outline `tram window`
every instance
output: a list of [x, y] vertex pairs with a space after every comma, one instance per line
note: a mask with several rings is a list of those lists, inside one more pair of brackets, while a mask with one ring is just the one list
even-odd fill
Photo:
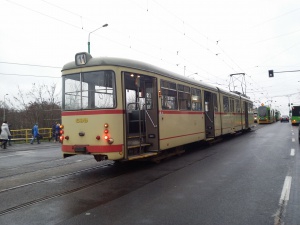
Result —
[[230, 99], [230, 112], [234, 112], [234, 100], [232, 99]]
[[82, 99], [83, 107], [84, 108], [111, 108], [115, 107], [115, 99], [114, 94], [115, 92], [113, 84], [114, 77], [112, 71], [95, 71], [97, 72], [93, 72], [83, 73], [82, 80], [82, 95], [87, 97]]
[[218, 107], [218, 103], [217, 96], [215, 93], [212, 93], [213, 102], [214, 108], [214, 112], [218, 112], [219, 111]]
[[[177, 109], [176, 98], [177, 100], [176, 96], [172, 96], [170, 95], [174, 95], [174, 91], [166, 90], [162, 90], [162, 95], [163, 93], [162, 100], [162, 108], [164, 109], [168, 109], [172, 110]], [[168, 93], [165, 93], [166, 92]]]
[[253, 113], [253, 104], [251, 103], [249, 103], [248, 111], [249, 113]]
[[151, 87], [146, 87], [146, 109], [149, 110], [153, 108], [153, 88]]
[[63, 91], [64, 89], [63, 98], [63, 109], [67, 110], [82, 109], [107, 108], [112, 108], [116, 107], [115, 76], [112, 71], [94, 71], [78, 74], [74, 74], [68, 75], [63, 77]]
[[80, 109], [81, 107], [81, 99], [80, 80], [80, 74], [74, 74], [70, 75], [63, 76], [64, 90], [63, 96], [64, 94], [63, 103], [63, 109], [68, 110], [75, 109]]
[[227, 96], [223, 96], [223, 111], [224, 113], [228, 113], [229, 111], [229, 98]]
[[236, 105], [235, 103], [236, 107], [234, 108], [236, 108], [236, 112], [239, 113], [241, 112], [240, 105], [240, 101], [238, 100], [235, 101]]
[[201, 94], [201, 90], [193, 88], [191, 88], [191, 93], [192, 109], [194, 111], [202, 111], [202, 107]]
[[137, 104], [135, 104], [136, 102], [136, 92], [137, 91], [133, 90], [126, 89], [126, 102], [127, 110], [136, 110], [137, 108]]
[[182, 85], [178, 84], [178, 93], [179, 109], [182, 110], [190, 110], [191, 108], [191, 102], [190, 91], [190, 87], [189, 87]]
[[174, 110], [178, 108], [177, 105], [177, 96], [176, 83], [161, 80], [161, 90], [162, 98], [161, 96], [162, 109], [167, 109]]

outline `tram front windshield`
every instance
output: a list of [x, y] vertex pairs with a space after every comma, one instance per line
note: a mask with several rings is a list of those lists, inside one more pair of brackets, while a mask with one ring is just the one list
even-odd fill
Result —
[[263, 106], [262, 106], [258, 108], [258, 114], [260, 117], [264, 117], [267, 116], [267, 107]]
[[292, 116], [300, 116], [300, 106], [293, 106], [292, 109]]
[[116, 104], [115, 75], [113, 71], [95, 71], [91, 72], [87, 72], [65, 75], [63, 77], [63, 84], [62, 91], [63, 89], [62, 108], [64, 110], [71, 110], [94, 109], [98, 109], [115, 108]]

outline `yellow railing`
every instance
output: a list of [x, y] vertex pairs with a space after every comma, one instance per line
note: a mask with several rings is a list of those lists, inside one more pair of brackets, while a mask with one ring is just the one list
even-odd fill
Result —
[[[12, 136], [11, 140], [14, 141], [21, 141], [19, 142], [25, 141], [27, 144], [32, 138], [32, 129], [21, 129], [19, 130], [10, 130]], [[48, 141], [52, 136], [52, 128], [39, 128], [39, 134], [44, 138], [41, 140], [46, 140]]]

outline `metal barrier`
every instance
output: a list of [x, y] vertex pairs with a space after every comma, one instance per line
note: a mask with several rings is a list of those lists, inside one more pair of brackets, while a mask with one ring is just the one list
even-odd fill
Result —
[[[11, 141], [17, 142], [21, 142], [26, 141], [24, 142], [29, 143], [31, 140], [33, 136], [32, 133], [32, 129], [22, 129], [18, 130], [10, 130], [12, 137], [11, 136]], [[52, 128], [39, 128], [39, 134], [44, 138], [40, 141], [45, 140], [49, 141], [52, 137]]]

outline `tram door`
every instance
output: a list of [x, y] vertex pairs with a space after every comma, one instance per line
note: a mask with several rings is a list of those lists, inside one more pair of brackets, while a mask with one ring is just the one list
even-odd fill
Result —
[[215, 133], [214, 116], [214, 105], [217, 101], [216, 100], [217, 96], [213, 93], [208, 91], [204, 91], [204, 97], [205, 109], [204, 107], [205, 113], [205, 126], [206, 138], [213, 138], [215, 137]]
[[153, 77], [143, 75], [126, 72], [123, 73], [124, 93], [124, 106], [126, 110], [126, 114], [124, 120], [125, 125], [126, 129], [126, 144], [127, 148], [126, 157], [142, 154], [150, 151], [159, 149], [158, 142], [158, 117], [157, 84], [157, 79]]

